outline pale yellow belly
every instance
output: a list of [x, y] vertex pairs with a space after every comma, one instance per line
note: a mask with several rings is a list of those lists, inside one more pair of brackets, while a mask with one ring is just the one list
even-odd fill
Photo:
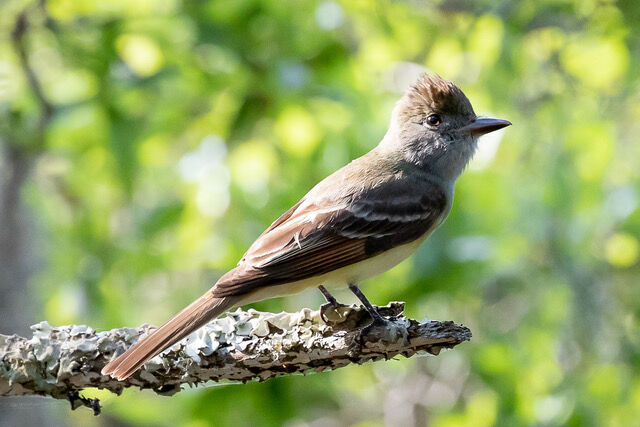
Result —
[[322, 275], [312, 277], [302, 280], [281, 285], [263, 287], [243, 297], [236, 305], [239, 306], [266, 299], [284, 296], [298, 293], [309, 287], [316, 287], [320, 285], [324, 285], [330, 288], [345, 287], [352, 283], [356, 284], [362, 281], [387, 271], [411, 255], [420, 245], [429, 233], [425, 233], [424, 237], [404, 245], [399, 246], [383, 253], [355, 264], [344, 267]]

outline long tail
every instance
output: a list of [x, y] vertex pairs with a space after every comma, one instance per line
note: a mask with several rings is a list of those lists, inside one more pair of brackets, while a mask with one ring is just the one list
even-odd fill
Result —
[[130, 348], [123, 354], [106, 365], [101, 371], [103, 375], [109, 375], [119, 380], [123, 380], [131, 375], [147, 361], [162, 351], [183, 338], [212, 319], [217, 317], [225, 311], [233, 306], [238, 299], [237, 297], [228, 297], [218, 298], [212, 297], [210, 292], [207, 293], [192, 303], [156, 330]]

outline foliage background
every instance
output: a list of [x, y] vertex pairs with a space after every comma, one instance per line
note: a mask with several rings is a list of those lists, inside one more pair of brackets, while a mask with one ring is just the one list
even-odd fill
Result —
[[[104, 415], [95, 419], [86, 411], [70, 412], [64, 403], [36, 399], [1, 401], [2, 422], [46, 420], [48, 425], [283, 425], [292, 426], [391, 425], [477, 426], [490, 425], [631, 425], [640, 415], [639, 167], [640, 145], [640, 5], [632, 0], [416, 1], [329, 1], [3, 0], [0, 15], [0, 197], [1, 333], [25, 332], [28, 325], [46, 318], [51, 324], [84, 323], [100, 329], [149, 323], [159, 324], [204, 291], [239, 259], [256, 235], [323, 177], [371, 148], [383, 137], [397, 95], [423, 66], [461, 85], [479, 113], [507, 118], [515, 125], [481, 142], [482, 150], [457, 184], [456, 202], [448, 220], [409, 261], [364, 285], [367, 295], [378, 304], [395, 299], [408, 301], [408, 315], [463, 321], [474, 331], [474, 340], [440, 356], [366, 365], [318, 375], [283, 378], [260, 384], [232, 385], [187, 390], [169, 399], [131, 390], [120, 398], [95, 391], [104, 402]], [[322, 303], [318, 292], [310, 291], [298, 296], [255, 304], [265, 310], [297, 309]], [[339, 299], [354, 301], [346, 292]]]

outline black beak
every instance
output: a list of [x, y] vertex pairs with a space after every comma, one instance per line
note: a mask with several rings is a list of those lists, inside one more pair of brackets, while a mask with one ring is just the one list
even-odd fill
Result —
[[486, 134], [505, 127], [511, 125], [512, 123], [506, 120], [499, 119], [493, 118], [476, 118], [476, 119], [458, 130], [461, 132], [467, 132], [474, 136], [478, 136]]

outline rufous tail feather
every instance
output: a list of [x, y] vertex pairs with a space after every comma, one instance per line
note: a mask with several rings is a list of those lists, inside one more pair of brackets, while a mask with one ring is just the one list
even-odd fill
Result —
[[164, 324], [130, 348], [120, 356], [108, 363], [100, 372], [104, 375], [109, 375], [120, 380], [128, 378], [146, 362], [153, 357], [180, 340], [209, 321], [215, 318], [233, 306], [238, 298], [234, 297], [216, 298], [207, 293], [192, 303]]

